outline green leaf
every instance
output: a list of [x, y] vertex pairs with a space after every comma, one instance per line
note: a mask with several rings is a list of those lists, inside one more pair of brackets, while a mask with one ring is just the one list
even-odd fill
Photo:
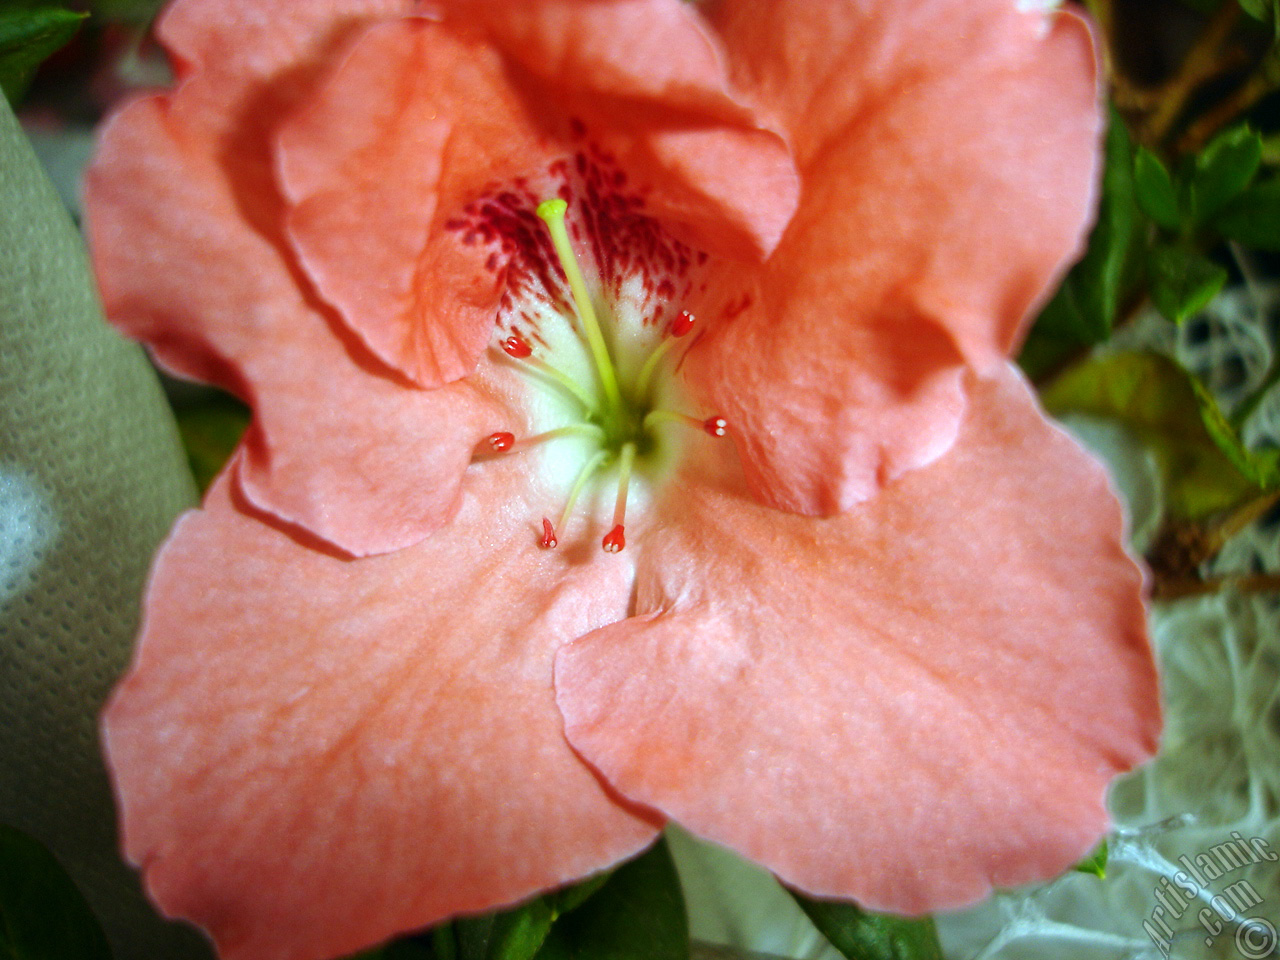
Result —
[[539, 953], [553, 924], [563, 915], [575, 910], [590, 899], [612, 876], [608, 870], [580, 882], [533, 899], [512, 909], [491, 914], [460, 918], [442, 924], [425, 932], [404, 937], [382, 947], [360, 953], [347, 960], [529, 960]]
[[1088, 857], [1074, 866], [1073, 871], [1095, 875], [1100, 879], [1105, 879], [1108, 854], [1107, 844], [1105, 838]]
[[1260, 136], [1246, 126], [1240, 126], [1220, 134], [1196, 157], [1191, 186], [1193, 208], [1198, 222], [1210, 218], [1244, 190], [1256, 174], [1262, 159], [1262, 141]]
[[456, 940], [458, 960], [531, 960], [538, 952], [551, 928], [555, 915], [546, 898], [538, 897], [513, 909], [496, 914], [458, 919], [453, 923]]
[[557, 919], [585, 904], [612, 877], [608, 870], [579, 883], [534, 899], [513, 909], [496, 914], [458, 919], [452, 924], [454, 938], [452, 948], [436, 941], [436, 960], [529, 960], [537, 955]]
[[1247, 449], [1210, 392], [1198, 379], [1192, 378], [1191, 385], [1195, 394], [1201, 419], [1208, 434], [1241, 474], [1262, 489], [1274, 488], [1280, 480], [1277, 463], [1280, 458], [1280, 450], [1272, 449], [1255, 452]]
[[109, 960], [111, 954], [104, 934], [84, 897], [51, 853], [33, 838], [9, 826], [0, 825], [0, 955], [7, 960]]
[[1157, 244], [1149, 251], [1148, 262], [1151, 284], [1150, 294], [1153, 302], [1163, 316], [1179, 324], [1205, 307], [1222, 288], [1228, 279], [1227, 271], [1223, 267], [1199, 253], [1180, 246]]
[[249, 408], [229, 395], [210, 390], [200, 391], [190, 398], [175, 400], [173, 406], [179, 430], [192, 472], [201, 491], [205, 491], [232, 454], [250, 420]]
[[1280, 253], [1280, 179], [1274, 178], [1250, 187], [1225, 206], [1221, 212], [1213, 221], [1213, 226], [1225, 236], [1246, 246]]
[[10, 102], [15, 105], [25, 92], [37, 68], [46, 58], [66, 44], [74, 35], [87, 14], [75, 12], [54, 6], [40, 6], [30, 7], [26, 4], [10, 5], [0, 12], [0, 87]]
[[505, 912], [496, 918], [490, 938], [490, 946], [485, 956], [486, 960], [531, 960], [541, 947], [556, 918], [546, 898], [538, 898], [519, 910]]
[[1137, 202], [1142, 211], [1160, 226], [1176, 232], [1181, 226], [1181, 216], [1176, 192], [1170, 174], [1158, 157], [1144, 147], [1139, 147], [1134, 158], [1134, 183]]
[[1110, 334], [1121, 305], [1133, 285], [1139, 258], [1135, 256], [1136, 242], [1143, 223], [1136, 202], [1134, 190], [1132, 144], [1122, 119], [1112, 110], [1107, 133], [1102, 188], [1097, 220], [1083, 258], [1075, 265], [1036, 322], [1019, 362], [1033, 377], [1053, 366], [1060, 357], [1079, 347], [1104, 342]]
[[1262, 161], [1264, 165], [1272, 166], [1280, 164], [1280, 133], [1272, 133], [1262, 137]]
[[1252, 476], [1240, 470], [1206, 426], [1202, 411], [1204, 404], [1193, 377], [1167, 357], [1148, 353], [1116, 353], [1089, 361], [1069, 371], [1042, 392], [1042, 403], [1055, 415], [1077, 413], [1115, 420], [1127, 427], [1154, 452], [1163, 479], [1167, 510], [1175, 519], [1196, 520], [1233, 505], [1259, 492], [1260, 484]]
[[1275, 19], [1280, 8], [1279, 0], [1239, 0], [1239, 4], [1242, 10], [1255, 19], [1265, 23]]
[[599, 889], [579, 907], [556, 923], [538, 955], [538, 960], [689, 960], [689, 935], [683, 898], [674, 864], [664, 840], [659, 840], [649, 851], [617, 869]]
[[422, 935], [398, 940], [383, 946], [364, 951], [358, 954], [350, 956], [345, 960], [455, 960], [451, 954], [443, 955], [433, 951], [430, 940]]
[[599, 890], [610, 879], [611, 871], [604, 871], [573, 885], [564, 888], [554, 893], [547, 895], [551, 902], [553, 910], [557, 917], [575, 910], [584, 903]]
[[791, 891], [792, 895], [820, 932], [849, 960], [943, 960], [933, 919], [927, 917], [911, 918], [867, 912], [853, 903], [815, 900]]
[[146, 24], [152, 21], [164, 4], [165, 0], [90, 0], [89, 6], [95, 16], [106, 20], [125, 21], [137, 24]]

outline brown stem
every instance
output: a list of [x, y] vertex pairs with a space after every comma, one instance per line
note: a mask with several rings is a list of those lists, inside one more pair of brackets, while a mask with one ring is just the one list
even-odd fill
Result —
[[1158, 90], [1160, 99], [1144, 125], [1143, 138], [1147, 143], [1154, 145], [1165, 139], [1173, 125], [1181, 115], [1189, 99], [1201, 85], [1220, 71], [1220, 49], [1236, 24], [1241, 10], [1236, 0], [1226, 0], [1213, 16], [1184, 59], [1178, 72]]
[[1260, 69], [1253, 74], [1231, 94], [1191, 124], [1178, 143], [1178, 153], [1197, 152], [1216, 133], [1233, 120], [1248, 110], [1276, 87]]
[[1125, 115], [1145, 114], [1155, 108], [1159, 93], [1137, 87], [1120, 67], [1114, 10], [1114, 0], [1084, 0], [1087, 10], [1097, 24], [1102, 38], [1102, 48], [1105, 74], [1110, 92], [1110, 100]]
[[1129, 117], [1139, 114], [1145, 114], [1155, 109], [1160, 99], [1160, 91], [1140, 89], [1131, 85], [1123, 75], [1113, 69], [1111, 77], [1111, 97], [1117, 109], [1123, 114]]
[[1252, 499], [1234, 508], [1214, 526], [1209, 530], [1208, 545], [1212, 552], [1209, 557], [1215, 556], [1229, 540], [1265, 514], [1280, 501], [1280, 490], [1274, 490]]
[[1153, 594], [1153, 600], [1172, 600], [1195, 596], [1202, 596], [1217, 593], [1227, 588], [1231, 588], [1244, 593], [1280, 591], [1280, 574], [1254, 574], [1250, 575], [1210, 578], [1201, 580], [1191, 579], [1158, 583]]
[[[1205, 580], [1199, 573], [1204, 564], [1216, 557], [1230, 539], [1260, 518], [1280, 501], [1280, 489], [1257, 496], [1224, 513], [1212, 524], [1189, 523], [1167, 524], [1149, 550], [1146, 558], [1154, 576], [1154, 596], [1159, 599], [1209, 592], [1219, 589], [1224, 582], [1223, 578]], [[1240, 582], [1242, 578], [1225, 578], [1233, 583]]]

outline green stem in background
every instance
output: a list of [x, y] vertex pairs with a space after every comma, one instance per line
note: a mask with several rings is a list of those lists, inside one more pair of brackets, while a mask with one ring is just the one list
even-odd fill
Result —
[[[1262, 381], [1251, 394], [1242, 400], [1227, 418], [1227, 423], [1238, 436], [1242, 429], [1264, 400], [1266, 396], [1280, 378], [1280, 351], [1277, 351]], [[1253, 256], [1239, 244], [1234, 241], [1227, 243], [1243, 279], [1250, 304], [1259, 322], [1265, 314], [1264, 299], [1261, 289], [1262, 280], [1256, 267]]]
[[1214, 555], [1233, 537], [1260, 518], [1280, 501], [1280, 491], [1274, 490], [1252, 498], [1231, 510], [1211, 531], [1210, 539]]
[[1229, 425], [1238, 433], [1261, 405], [1270, 391], [1280, 380], [1280, 351], [1277, 351], [1264, 378], [1257, 388], [1237, 406], [1228, 418]]

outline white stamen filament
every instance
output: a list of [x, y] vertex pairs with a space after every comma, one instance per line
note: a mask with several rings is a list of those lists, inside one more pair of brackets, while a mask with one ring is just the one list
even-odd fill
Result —
[[601, 450], [595, 453], [592, 458], [585, 463], [574, 482], [556, 527], [557, 534], [562, 535], [574, 506], [586, 484], [609, 456], [609, 451]]

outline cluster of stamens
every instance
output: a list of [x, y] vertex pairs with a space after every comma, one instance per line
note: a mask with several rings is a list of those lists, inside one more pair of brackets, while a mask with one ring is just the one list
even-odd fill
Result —
[[597, 471], [616, 463], [619, 469], [612, 527], [602, 540], [603, 550], [615, 554], [626, 546], [625, 523], [628, 494], [638, 455], [660, 424], [673, 423], [698, 429], [713, 437], [725, 437], [729, 426], [721, 415], [702, 419], [678, 411], [652, 407], [649, 400], [654, 375], [675, 344], [694, 329], [697, 321], [689, 311], [680, 311], [667, 325], [662, 336], [625, 392], [569, 239], [565, 221], [567, 202], [558, 198], [540, 203], [536, 214], [544, 222], [571, 293], [576, 317], [566, 318], [590, 354], [599, 391], [594, 393], [542, 358], [526, 338], [515, 332], [500, 342], [501, 350], [522, 369], [569, 397], [582, 408], [583, 420], [521, 439], [509, 431], [497, 431], [485, 439], [492, 454], [509, 454], [564, 437], [585, 437], [595, 441], [596, 448], [577, 473], [557, 523], [543, 516], [540, 546], [550, 550], [558, 545], [557, 530], [564, 531], [578, 498]]

